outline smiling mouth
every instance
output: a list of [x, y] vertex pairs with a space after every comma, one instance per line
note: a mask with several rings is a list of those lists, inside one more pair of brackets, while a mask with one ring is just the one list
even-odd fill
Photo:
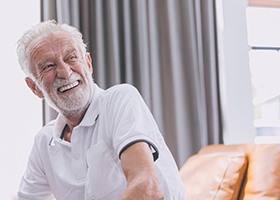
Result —
[[64, 92], [74, 88], [79, 85], [80, 82], [78, 81], [76, 81], [70, 84], [59, 87], [58, 90], [60, 92]]

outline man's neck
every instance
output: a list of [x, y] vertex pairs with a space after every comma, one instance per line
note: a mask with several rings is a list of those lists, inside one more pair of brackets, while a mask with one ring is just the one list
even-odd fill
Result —
[[64, 117], [66, 120], [66, 122], [71, 130], [76, 126], [79, 125], [83, 118], [90, 104], [90, 102], [86, 107], [78, 110], [66, 111], [60, 111], [60, 112]]
[[71, 142], [71, 138], [72, 132], [73, 129], [69, 129], [71, 128], [67, 125], [69, 124], [66, 124], [63, 130], [61, 135], [61, 139], [64, 139], [66, 141]]

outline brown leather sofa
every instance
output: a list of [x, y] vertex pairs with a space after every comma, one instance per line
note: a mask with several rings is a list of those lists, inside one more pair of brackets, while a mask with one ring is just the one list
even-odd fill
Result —
[[280, 144], [243, 144], [241, 145], [210, 145], [201, 149], [198, 153], [190, 157], [182, 167], [180, 170], [181, 177], [185, 186], [187, 196], [187, 200], [280, 200]]

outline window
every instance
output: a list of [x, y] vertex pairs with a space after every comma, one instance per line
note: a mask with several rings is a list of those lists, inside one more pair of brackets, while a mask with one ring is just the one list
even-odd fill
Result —
[[35, 97], [25, 84], [24, 79], [24, 74], [20, 69], [16, 55], [16, 42], [24, 31], [40, 21], [40, 5], [38, 0], [30, 0], [26, 1], [18, 0], [10, 0], [8, 1], [2, 1], [0, 8], [1, 34], [0, 40], [1, 62], [1, 69], [0, 88], [1, 94], [0, 103], [1, 129], [0, 134], [1, 138], [0, 143], [0, 155], [1, 159], [0, 174], [0, 186], [1, 190], [0, 195], [0, 199], [5, 199], [10, 200], [14, 198], [18, 189], [21, 177], [26, 167], [29, 153], [31, 149], [34, 137], [42, 125], [42, 109], [41, 100]]
[[249, 64], [251, 75], [251, 80], [253, 91], [253, 93], [254, 126], [256, 127], [256, 135], [280, 135], [280, 50], [280, 28], [279, 24], [280, 18], [280, 1], [275, 0], [273, 1], [250, 0], [248, 8], [246, 10], [247, 25], [248, 43], [250, 47], [249, 54]]
[[256, 131], [253, 125], [252, 87], [250, 79], [249, 63], [248, 52], [249, 50], [247, 36], [246, 11], [248, 4], [248, 0], [216, 0], [215, 2], [216, 8], [218, 52], [219, 78], [220, 85], [221, 105], [223, 120], [223, 128], [224, 144], [231, 144], [254, 143], [256, 135]]

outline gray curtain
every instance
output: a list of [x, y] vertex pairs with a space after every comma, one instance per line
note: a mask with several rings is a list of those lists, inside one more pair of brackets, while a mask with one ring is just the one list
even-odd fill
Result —
[[[219, 97], [219, 91], [215, 21], [215, 0], [67, 0], [42, 0], [42, 20], [55, 19], [59, 22], [69, 23], [79, 28], [84, 35], [93, 59], [94, 75], [95, 82], [101, 87], [105, 89], [115, 84], [127, 82], [134, 85], [139, 90], [152, 112], [179, 167], [184, 163], [189, 156], [198, 151], [201, 147], [211, 144], [222, 143], [222, 127]], [[45, 105], [45, 123], [57, 114]]]

